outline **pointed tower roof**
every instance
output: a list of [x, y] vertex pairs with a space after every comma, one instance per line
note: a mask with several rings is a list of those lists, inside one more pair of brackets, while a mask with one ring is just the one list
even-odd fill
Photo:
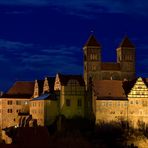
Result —
[[101, 47], [100, 43], [98, 43], [94, 35], [90, 35], [89, 39], [87, 41], [84, 46], [94, 46]]
[[126, 35], [120, 44], [119, 47], [124, 47], [135, 48], [135, 47], [132, 42], [131, 42], [127, 36]]

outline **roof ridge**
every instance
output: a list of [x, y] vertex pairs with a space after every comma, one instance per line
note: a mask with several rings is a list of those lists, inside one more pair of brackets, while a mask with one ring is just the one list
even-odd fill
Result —
[[98, 42], [93, 34], [91, 34], [88, 39], [84, 46], [92, 46], [101, 47], [100, 43]]
[[122, 40], [119, 46], [120, 47], [126, 47], [135, 48], [134, 44], [132, 43], [128, 37], [129, 36], [125, 36]]

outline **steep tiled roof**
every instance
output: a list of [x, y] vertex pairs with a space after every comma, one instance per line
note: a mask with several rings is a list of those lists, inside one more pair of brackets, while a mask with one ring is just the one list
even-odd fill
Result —
[[95, 39], [94, 35], [91, 35], [87, 41], [84, 46], [94, 46], [101, 47], [100, 43]]
[[126, 98], [125, 92], [122, 86], [122, 81], [116, 80], [98, 80], [93, 83], [93, 88], [95, 95], [96, 97], [97, 95], [97, 99], [103, 99], [103, 97], [105, 101], [106, 99], [109, 100], [114, 99], [112, 100], [117, 99], [115, 100], [121, 99], [119, 100], [123, 99], [127, 99]]
[[119, 63], [115, 63], [107, 62], [105, 63], [101, 63], [101, 70], [115, 70], [116, 71], [120, 70], [120, 64]]
[[21, 81], [17, 81], [17, 83], [16, 81], [12, 87], [11, 87], [7, 93], [2, 96], [2, 98], [4, 97], [8, 97], [8, 98], [10, 97], [15, 98], [13, 97], [17, 98], [21, 97], [19, 98], [29, 98], [33, 95], [34, 89], [34, 82]]
[[85, 86], [85, 83], [83, 77], [80, 75], [67, 75], [59, 74], [60, 82], [61, 80], [61, 85], [66, 86], [69, 80], [77, 80], [78, 81], [80, 86]]
[[131, 42], [127, 36], [122, 40], [122, 41], [119, 46], [120, 47], [124, 47], [135, 48], [135, 47], [132, 42]]

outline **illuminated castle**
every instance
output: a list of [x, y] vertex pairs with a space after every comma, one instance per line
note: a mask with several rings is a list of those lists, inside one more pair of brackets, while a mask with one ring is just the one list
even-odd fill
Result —
[[0, 126], [4, 128], [12, 126], [33, 126], [35, 121], [37, 125], [45, 126], [53, 123], [58, 116], [64, 116], [67, 118], [71, 118], [75, 116], [79, 116], [83, 117], [90, 118], [94, 115], [96, 122], [97, 123], [101, 121], [116, 121], [125, 120], [131, 122], [135, 127], [139, 121], [143, 122], [148, 123], [148, 78], [135, 78], [135, 46], [131, 43], [127, 37], [124, 38], [120, 45], [117, 49], [117, 63], [105, 63], [101, 61], [101, 47], [92, 34], [86, 43], [84, 47], [84, 77], [79, 75], [68, 75], [58, 74], [54, 77], [47, 77], [43, 80], [36, 80], [33, 82], [17, 82], [11, 87], [9, 91], [2, 96], [0, 100]]
[[110, 62], [102, 62], [101, 53], [101, 46], [99, 42], [97, 42], [94, 36], [95, 35], [91, 35], [86, 43], [83, 48], [84, 54], [84, 79], [87, 86], [88, 82], [88, 81], [90, 77], [91, 77], [93, 81], [98, 80], [111, 80], [109, 79], [118, 80], [131, 80], [135, 78], [135, 48], [134, 46], [128, 38], [126, 36], [120, 44], [116, 51], [117, 51], [117, 61], [116, 63]]

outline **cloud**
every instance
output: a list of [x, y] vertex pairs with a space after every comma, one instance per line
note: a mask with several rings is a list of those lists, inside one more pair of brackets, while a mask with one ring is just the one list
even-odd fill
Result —
[[26, 10], [24, 11], [20, 10], [16, 10], [8, 11], [8, 10], [4, 12], [5, 14], [12, 15], [19, 15], [28, 14], [32, 12], [31, 10]]
[[93, 15], [97, 16], [97, 14], [102, 13], [118, 13], [131, 14], [133, 15], [138, 14], [143, 15], [147, 15], [148, 9], [148, 4], [147, 0], [140, 0], [142, 1], [136, 0], [12, 0], [14, 1], [6, 0], [1, 0], [0, 3], [0, 4], [19, 5], [23, 5], [42, 6], [49, 6], [56, 9], [56, 10], [73, 15], [76, 15], [84, 17], [95, 16]]
[[3, 48], [9, 50], [15, 50], [13, 49], [17, 50], [15, 49], [21, 49], [28, 48], [33, 46], [33, 44], [19, 42], [13, 41], [11, 41], [0, 39], [0, 48]]
[[1, 0], [0, 3], [0, 4], [9, 5], [46, 5], [48, 2], [48, 0], [12, 0], [14, 1], [6, 0]]
[[[68, 47], [61, 45], [63, 46], [48, 47], [50, 48], [43, 49], [41, 48], [39, 52], [33, 55], [28, 55], [28, 53], [24, 53], [20, 54], [20, 57], [22, 65], [25, 65], [21, 68], [23, 69], [26, 68], [24, 69], [41, 70], [41, 69], [44, 70], [45, 68], [47, 69], [51, 67], [55, 73], [60, 70], [68, 69], [68, 65], [69, 65], [71, 64], [76, 66], [79, 67], [78, 62], [79, 64], [79, 59], [76, 58], [75, 54], [78, 54], [80, 48], [78, 47]], [[72, 67], [70, 66], [69, 68], [69, 72]], [[66, 69], [65, 68], [63, 67], [66, 67]]]

